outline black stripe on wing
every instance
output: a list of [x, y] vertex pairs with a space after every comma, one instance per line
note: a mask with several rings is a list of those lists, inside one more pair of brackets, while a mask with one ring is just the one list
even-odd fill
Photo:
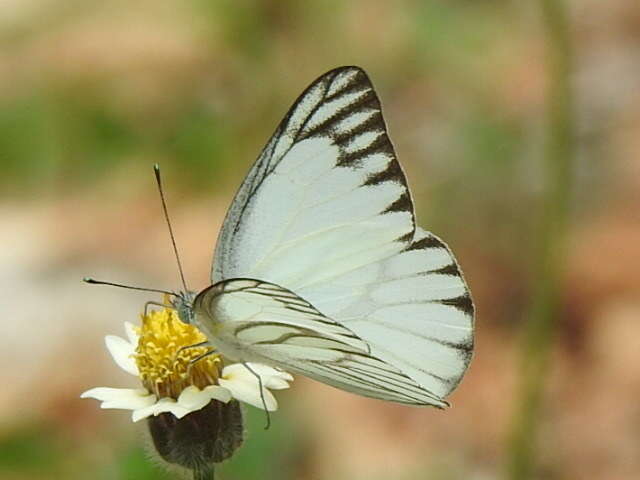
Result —
[[[449, 258], [449, 262], [437, 268], [415, 273], [414, 276], [427, 275], [442, 275], [458, 277], [463, 283], [463, 293], [450, 298], [430, 299], [422, 301], [418, 298], [412, 303], [435, 303], [454, 308], [465, 315], [469, 323], [469, 333], [464, 339], [454, 342], [432, 336], [422, 336], [426, 340], [454, 349], [464, 362], [464, 368], [456, 377], [438, 379], [447, 385], [450, 393], [457, 386], [471, 361], [474, 348], [474, 327], [475, 307], [470, 292], [463, 274], [456, 261], [449, 247], [437, 237], [431, 233], [418, 228], [416, 232], [416, 237], [404, 252], [421, 251], [427, 256], [438, 250], [445, 251]], [[423, 373], [438, 378], [435, 374], [428, 369], [419, 368]], [[394, 327], [402, 331], [402, 324]], [[415, 332], [410, 333], [415, 336], [420, 336]]]
[[436, 269], [423, 272], [425, 274], [436, 274], [456, 276], [461, 278], [465, 285], [465, 293], [457, 297], [437, 300], [437, 302], [445, 305], [452, 306], [472, 317], [475, 315], [475, 307], [465, 280], [463, 275], [449, 247], [436, 236], [419, 228], [421, 237], [411, 243], [404, 251], [422, 250], [428, 255], [430, 250], [437, 249], [441, 249], [446, 251], [451, 259], [449, 263]]
[[380, 102], [369, 78], [363, 70], [354, 66], [344, 66], [327, 72], [309, 85], [293, 104], [258, 157], [237, 193], [227, 214], [218, 240], [211, 277], [214, 282], [228, 277], [226, 271], [232, 259], [226, 257], [234, 250], [235, 237], [241, 230], [246, 220], [244, 214], [264, 182], [274, 171], [294, 146], [305, 139], [328, 138], [339, 148], [333, 169], [348, 168], [358, 172], [362, 178], [362, 187], [372, 187], [387, 182], [392, 182], [401, 186], [396, 197], [389, 199], [388, 204], [381, 208], [380, 214], [397, 214], [401, 212], [408, 214], [409, 220], [406, 227], [398, 233], [396, 243], [407, 246], [413, 238], [416, 226], [413, 204], [405, 176], [399, 164], [384, 121]]
[[[382, 213], [394, 211], [405, 211], [411, 215], [413, 227], [415, 229], [414, 209], [409, 189], [403, 170], [398, 162], [384, 122], [380, 101], [367, 74], [360, 67], [348, 66], [334, 69], [319, 77], [301, 94], [287, 113], [256, 163], [257, 178], [246, 179], [252, 183], [250, 191], [255, 192], [267, 176], [271, 174], [293, 146], [302, 140], [315, 137], [329, 137], [340, 149], [340, 155], [336, 162], [336, 167], [370, 170], [363, 185], [377, 185], [383, 182], [394, 182], [403, 186], [403, 192]], [[375, 157], [384, 159], [384, 167], [372, 169], [369, 162]], [[398, 240], [406, 242], [413, 237], [413, 229]], [[247, 204], [253, 194], [249, 194], [246, 199]]]

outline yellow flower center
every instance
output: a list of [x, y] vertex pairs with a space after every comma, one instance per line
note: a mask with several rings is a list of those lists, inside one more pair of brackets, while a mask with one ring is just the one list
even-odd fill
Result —
[[177, 398], [186, 387], [194, 385], [201, 389], [209, 385], [216, 384], [223, 366], [221, 357], [214, 353], [194, 363], [190, 362], [212, 349], [207, 347], [183, 348], [203, 342], [207, 339], [196, 327], [181, 322], [175, 310], [170, 308], [155, 311], [151, 311], [146, 315], [142, 315], [142, 326], [136, 330], [140, 336], [135, 355], [136, 362], [143, 385], [159, 397], [168, 397]]

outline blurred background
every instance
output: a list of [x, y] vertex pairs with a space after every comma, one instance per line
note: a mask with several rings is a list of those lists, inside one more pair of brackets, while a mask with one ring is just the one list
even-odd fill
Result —
[[[180, 284], [152, 176], [152, 164], [161, 163], [170, 210], [189, 285], [197, 291], [207, 285], [212, 249], [222, 218], [240, 181], [294, 99], [315, 78], [333, 67], [353, 63], [367, 69], [381, 97], [389, 129], [413, 192], [420, 224], [447, 240], [463, 266], [477, 305], [477, 347], [470, 370], [446, 410], [410, 408], [357, 397], [301, 378], [277, 395], [281, 406], [269, 431], [262, 430], [264, 415], [247, 406], [247, 443], [232, 460], [220, 468], [221, 479], [368, 479], [491, 479], [506, 476], [514, 455], [514, 434], [527, 411], [521, 392], [527, 326], [542, 278], [540, 243], [557, 242], [557, 266], [547, 300], [558, 312], [536, 345], [550, 354], [540, 384], [541, 407], [533, 410], [534, 479], [640, 479], [640, 3], [629, 0], [571, 0], [564, 30], [573, 47], [573, 65], [564, 77], [547, 63], [556, 47], [540, 2], [439, 0], [297, 2], [293, 1], [122, 0], [4, 0], [0, 1], [0, 298], [5, 317], [0, 324], [3, 387], [0, 391], [0, 478], [5, 479], [169, 479], [148, 451], [144, 424], [131, 424], [128, 412], [99, 409], [96, 401], [78, 399], [81, 392], [94, 386], [137, 387], [135, 380], [116, 369], [103, 345], [104, 334], [123, 334], [123, 320], [136, 321], [149, 294], [83, 285], [83, 275], [172, 290]], [[574, 143], [566, 149], [568, 173], [558, 185], [546, 163], [554, 158], [545, 145], [552, 128], [547, 111], [553, 77], [566, 82], [575, 101], [569, 127]], [[558, 215], [560, 235], [549, 235], [539, 211], [553, 209], [547, 187], [555, 182], [568, 196], [568, 216]], [[568, 54], [558, 43], [559, 57]]]

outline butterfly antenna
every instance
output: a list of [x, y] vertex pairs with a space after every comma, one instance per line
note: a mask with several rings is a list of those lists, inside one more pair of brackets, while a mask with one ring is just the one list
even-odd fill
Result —
[[108, 285], [123, 288], [135, 290], [151, 292], [167, 294], [173, 296], [179, 296], [175, 293], [167, 290], [147, 288], [143, 287], [139, 287], [122, 284], [112, 282], [96, 280], [90, 277], [86, 277], [82, 279], [85, 283], [99, 285]]
[[170, 235], [171, 240], [182, 284], [185, 292], [188, 291], [181, 263], [176, 244], [175, 238], [169, 216], [161, 181], [160, 168], [157, 162], [154, 166], [154, 172], [162, 204], [163, 211]]

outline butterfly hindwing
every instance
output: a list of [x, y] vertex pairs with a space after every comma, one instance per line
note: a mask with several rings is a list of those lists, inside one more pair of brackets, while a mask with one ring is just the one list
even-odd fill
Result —
[[457, 386], [470, 362], [473, 345], [473, 323], [474, 307], [468, 288], [455, 259], [446, 245], [434, 235], [418, 228], [414, 240], [396, 255], [323, 282], [295, 288], [297, 293], [310, 301], [324, 314], [342, 324], [367, 341], [374, 355], [394, 365], [430, 391], [443, 398]]

